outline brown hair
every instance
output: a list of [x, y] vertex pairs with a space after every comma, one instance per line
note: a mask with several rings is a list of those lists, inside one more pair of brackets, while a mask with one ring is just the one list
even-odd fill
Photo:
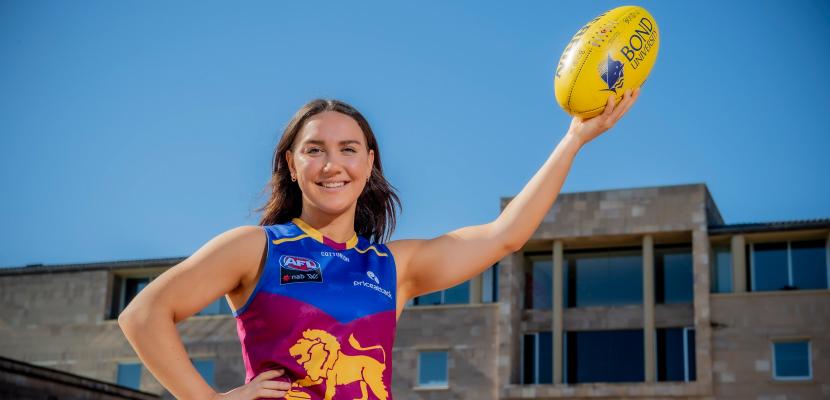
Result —
[[354, 229], [359, 236], [365, 237], [372, 241], [381, 242], [389, 240], [396, 224], [396, 209], [401, 210], [401, 204], [393, 186], [384, 177], [378, 145], [369, 123], [356, 109], [342, 101], [331, 99], [315, 99], [301, 107], [288, 123], [274, 152], [272, 166], [272, 176], [268, 185], [271, 190], [270, 198], [264, 206], [256, 211], [264, 211], [259, 225], [283, 224], [300, 215], [302, 210], [302, 193], [298, 185], [292, 182], [289, 168], [285, 155], [291, 149], [298, 134], [308, 119], [325, 111], [334, 111], [349, 116], [355, 120], [364, 134], [368, 150], [373, 150], [375, 155], [370, 178], [357, 201]]

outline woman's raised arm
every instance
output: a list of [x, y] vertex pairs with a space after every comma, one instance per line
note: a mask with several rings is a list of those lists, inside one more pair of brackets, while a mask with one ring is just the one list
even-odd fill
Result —
[[520, 192], [505, 208], [496, 220], [483, 225], [465, 227], [430, 240], [402, 240], [389, 243], [389, 247], [395, 257], [398, 273], [399, 308], [410, 298], [456, 285], [475, 276], [508, 254], [521, 248], [536, 230], [558, 195], [578, 151], [584, 145], [612, 127], [634, 103], [640, 93], [638, 88], [631, 92], [626, 92], [621, 102], [616, 106], [614, 95], [609, 96], [608, 104], [602, 115], [586, 120], [574, 117], [567, 133], [544, 164]]

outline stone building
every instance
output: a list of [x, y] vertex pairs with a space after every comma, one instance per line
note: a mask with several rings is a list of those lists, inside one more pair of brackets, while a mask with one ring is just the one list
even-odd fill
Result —
[[[705, 185], [686, 185], [562, 194], [527, 244], [475, 279], [450, 289], [414, 299], [400, 319], [393, 357], [393, 391], [395, 399], [587, 399], [591, 398], [806, 399], [830, 397], [830, 219], [726, 225]], [[179, 258], [71, 265], [39, 265], [0, 270], [0, 355], [168, 396], [143, 367], [119, 330], [115, 317], [136, 293], [154, 277], [183, 259]], [[234, 320], [225, 301], [218, 301], [177, 327], [196, 368], [218, 390], [228, 390], [243, 383], [244, 375]]]

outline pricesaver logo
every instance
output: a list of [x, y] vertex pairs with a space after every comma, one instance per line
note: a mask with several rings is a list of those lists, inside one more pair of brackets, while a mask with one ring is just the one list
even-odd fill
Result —
[[284, 255], [279, 258], [281, 280], [280, 283], [285, 284], [309, 282], [322, 282], [322, 272], [320, 268], [320, 263], [314, 260], [302, 257], [288, 255]]

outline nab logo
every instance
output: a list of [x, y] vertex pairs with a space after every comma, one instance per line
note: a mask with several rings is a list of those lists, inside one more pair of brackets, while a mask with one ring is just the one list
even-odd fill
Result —
[[614, 60], [609, 54], [606, 61], [600, 64], [598, 69], [600, 74], [601, 79], [605, 82], [608, 88], [602, 91], [611, 91], [617, 94], [616, 90], [622, 88], [623, 84], [623, 74], [624, 70], [623, 68], [624, 64], [620, 61]]
[[279, 260], [280, 268], [280, 284], [285, 284], [309, 282], [323, 282], [322, 273], [319, 262], [309, 259], [301, 257], [286, 255], [282, 255]]
[[280, 259], [280, 263], [281, 267], [288, 268], [293, 270], [306, 272], [319, 270], [319, 263], [313, 260], [305, 258], [294, 256], [287, 255], [283, 255]]

